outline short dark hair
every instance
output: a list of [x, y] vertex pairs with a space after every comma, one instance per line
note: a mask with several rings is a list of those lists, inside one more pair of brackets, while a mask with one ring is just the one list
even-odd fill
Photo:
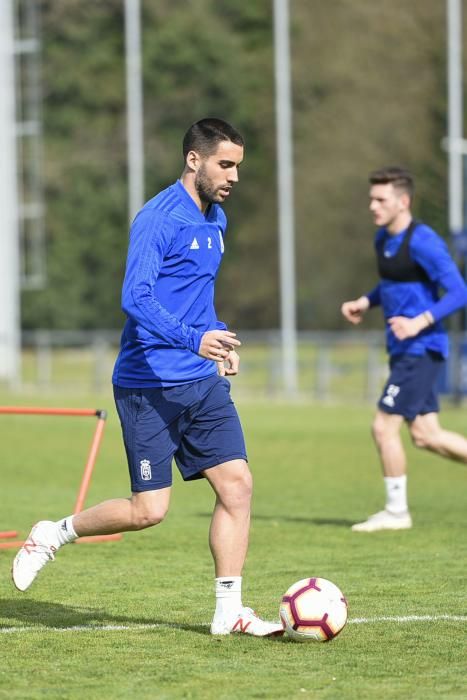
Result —
[[222, 141], [230, 141], [240, 146], [244, 146], [244, 140], [240, 133], [232, 126], [228, 123], [218, 118], [205, 118], [191, 125], [184, 137], [183, 142], [183, 157], [186, 158], [187, 154], [192, 150], [197, 152], [204, 156], [209, 156], [217, 150], [218, 144]]
[[415, 190], [414, 180], [412, 174], [405, 168], [397, 166], [386, 166], [370, 173], [369, 178], [369, 182], [371, 185], [382, 184], [392, 184], [394, 188], [407, 193], [412, 201]]

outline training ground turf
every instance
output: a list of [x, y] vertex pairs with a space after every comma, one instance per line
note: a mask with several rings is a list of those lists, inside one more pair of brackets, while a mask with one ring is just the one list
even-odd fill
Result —
[[[255, 484], [250, 550], [244, 574], [244, 602], [266, 618], [277, 619], [280, 596], [297, 579], [318, 575], [338, 583], [349, 601], [349, 622], [339, 637], [327, 644], [255, 639], [244, 637], [211, 638], [208, 629], [213, 607], [213, 571], [206, 538], [214, 499], [205, 482], [185, 484], [176, 476], [171, 510], [164, 524], [142, 533], [125, 534], [121, 542], [67, 546], [26, 593], [16, 592], [9, 578], [14, 550], [0, 550], [0, 699], [56, 698], [62, 700], [197, 698], [222, 700], [251, 698], [394, 699], [465, 698], [466, 562], [465, 530], [467, 467], [442, 460], [409, 446], [409, 494], [414, 522], [412, 531], [352, 534], [350, 525], [382, 507], [382, 482], [369, 431], [372, 407], [239, 403]], [[38, 518], [56, 519], [72, 511], [94, 427], [94, 418], [0, 416], [2, 480], [0, 530], [17, 528], [23, 537]], [[88, 505], [108, 497], [127, 494], [126, 468], [117, 420], [110, 398], [73, 401], [70, 397], [49, 399], [49, 405], [87, 406], [111, 409], [88, 497]], [[467, 410], [444, 409], [444, 426], [467, 433]], [[4, 403], [21, 403], [10, 396]]]

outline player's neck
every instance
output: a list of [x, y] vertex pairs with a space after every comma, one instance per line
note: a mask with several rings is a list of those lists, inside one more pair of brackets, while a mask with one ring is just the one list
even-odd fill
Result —
[[202, 201], [195, 186], [194, 182], [194, 178], [190, 172], [184, 171], [181, 176], [180, 180], [182, 184], [197, 206], [200, 210], [202, 214], [205, 214], [208, 207], [210, 203]]
[[386, 227], [387, 232], [392, 235], [397, 235], [408, 228], [412, 220], [412, 215], [410, 211], [404, 211], [399, 214], [394, 220], [389, 223]]

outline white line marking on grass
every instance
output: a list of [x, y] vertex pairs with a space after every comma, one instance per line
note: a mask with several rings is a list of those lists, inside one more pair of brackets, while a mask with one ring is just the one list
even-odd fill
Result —
[[[109, 632], [122, 631], [137, 631], [157, 629], [189, 630], [188, 626], [169, 623], [150, 623], [146, 624], [122, 625], [79, 625], [66, 627], [48, 626], [44, 625], [30, 626], [22, 626], [0, 627], [0, 633], [6, 634], [13, 633], [48, 632], [94, 632], [105, 631]], [[467, 616], [460, 615], [440, 614], [438, 615], [418, 615], [396, 616], [384, 616], [368, 618], [354, 618], [348, 620], [348, 624], [373, 624], [383, 622], [403, 623], [414, 622], [427, 622], [442, 621], [467, 622]], [[209, 623], [200, 623], [197, 627], [209, 627]]]
[[446, 614], [441, 614], [439, 615], [418, 615], [396, 616], [384, 616], [369, 618], [354, 618], [348, 620], [348, 624], [369, 624], [383, 622], [393, 622], [398, 623], [434, 621], [446, 620], [447, 621], [467, 621], [467, 616], [463, 616]]

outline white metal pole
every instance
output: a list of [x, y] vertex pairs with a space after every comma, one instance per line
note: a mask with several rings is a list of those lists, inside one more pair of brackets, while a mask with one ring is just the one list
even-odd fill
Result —
[[449, 225], [450, 233], [460, 233], [463, 228], [463, 155], [461, 146], [463, 137], [463, 97], [462, 74], [462, 15], [461, 0], [447, 0], [448, 88], [448, 142], [449, 184]]
[[292, 396], [297, 393], [298, 385], [295, 280], [294, 206], [293, 181], [293, 152], [292, 127], [291, 83], [288, 0], [274, 0], [274, 43], [276, 98], [277, 183], [278, 191], [279, 228], [280, 301], [282, 357], [282, 368], [284, 387], [287, 394]]
[[15, 93], [14, 30], [14, 13], [13, 0], [1, 0], [0, 5], [0, 149], [2, 164], [0, 171], [0, 300], [1, 304], [0, 323], [0, 379], [14, 383], [19, 379], [20, 361], [20, 287], [18, 198], [16, 124]]
[[141, 53], [141, 11], [140, 0], [125, 0], [125, 36], [126, 58], [126, 91], [127, 113], [127, 140], [129, 217], [131, 221], [144, 202], [144, 181], [143, 108], [142, 68]]

